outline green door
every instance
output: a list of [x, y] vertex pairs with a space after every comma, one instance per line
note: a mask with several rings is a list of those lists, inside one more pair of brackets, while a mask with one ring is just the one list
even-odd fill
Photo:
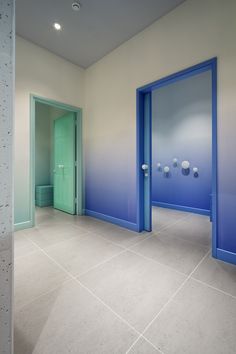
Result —
[[68, 113], [54, 121], [54, 208], [64, 211], [71, 214], [75, 214], [75, 117], [74, 113]]

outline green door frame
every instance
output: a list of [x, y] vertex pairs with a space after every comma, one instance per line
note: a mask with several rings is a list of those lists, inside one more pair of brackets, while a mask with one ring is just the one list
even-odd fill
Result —
[[82, 139], [82, 109], [77, 107], [62, 103], [56, 101], [31, 94], [30, 97], [30, 213], [31, 227], [35, 226], [35, 107], [36, 103], [41, 103], [46, 104], [53, 107], [65, 110], [75, 113], [76, 117], [76, 154], [77, 158], [76, 169], [76, 212], [77, 215], [84, 215], [84, 207], [83, 200], [84, 202], [83, 175], [83, 162]]

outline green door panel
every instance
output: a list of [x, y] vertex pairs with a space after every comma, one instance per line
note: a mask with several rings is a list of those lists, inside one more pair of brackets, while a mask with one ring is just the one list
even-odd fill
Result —
[[64, 211], [71, 214], [75, 214], [75, 117], [74, 113], [69, 113], [59, 118], [54, 121], [54, 208]]

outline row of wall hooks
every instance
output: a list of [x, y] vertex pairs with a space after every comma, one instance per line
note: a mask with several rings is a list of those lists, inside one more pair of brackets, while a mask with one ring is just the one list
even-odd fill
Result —
[[[189, 161], [187, 160], [183, 160], [180, 165], [181, 165], [183, 175], [189, 175], [190, 173], [191, 166]], [[161, 172], [163, 171], [167, 178], [170, 173], [170, 168], [168, 165], [164, 165], [162, 168], [162, 165], [159, 161], [157, 164], [157, 168], [159, 172]], [[198, 167], [193, 167], [192, 169], [194, 176], [194, 177], [198, 177], [199, 171]], [[179, 166], [179, 163], [177, 158], [173, 158], [173, 167], [175, 167], [175, 168]]]

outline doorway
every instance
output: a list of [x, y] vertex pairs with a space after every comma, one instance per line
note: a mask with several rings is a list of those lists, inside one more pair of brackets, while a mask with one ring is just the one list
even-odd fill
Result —
[[35, 209], [39, 210], [43, 207], [57, 209], [66, 213], [79, 215], [83, 215], [83, 182], [82, 178], [83, 174], [82, 167], [82, 113], [81, 109], [61, 103], [31, 95], [31, 214], [32, 226], [35, 226]]
[[[214, 58], [194, 66], [137, 89], [137, 179], [138, 183], [137, 188], [138, 195], [137, 212], [138, 227], [140, 231], [152, 231], [153, 222], [152, 219], [152, 205], [167, 210], [176, 209], [185, 212], [192, 212], [200, 214], [209, 215], [212, 222], [212, 255], [216, 257], [217, 239], [217, 155], [216, 120], [216, 96], [217, 82], [216, 78], [217, 60]], [[163, 147], [164, 154], [161, 159], [159, 153], [157, 158], [153, 156], [153, 114], [154, 110], [153, 103], [153, 97], [157, 96], [158, 90], [163, 92], [174, 84], [185, 82], [190, 78], [195, 78], [199, 75], [205, 73], [210, 75], [211, 102], [211, 147], [210, 158], [211, 172], [208, 199], [205, 203], [196, 194], [194, 202], [198, 207], [192, 207], [188, 200], [183, 203], [188, 208], [185, 208], [175, 202], [170, 202], [165, 189], [168, 183], [173, 183], [174, 179], [170, 178], [175, 176], [175, 180], [180, 176], [182, 177], [190, 175], [196, 181], [200, 182], [201, 178], [197, 179], [200, 173], [199, 166], [195, 165], [195, 161], [189, 161], [189, 157], [180, 156], [181, 152], [172, 151], [171, 158], [166, 152], [169, 147]], [[194, 194], [191, 188], [191, 183], [186, 187], [189, 180], [182, 178], [185, 184], [184, 188], [189, 188], [189, 193], [185, 193], [185, 198], [187, 194], [189, 199], [193, 198]], [[155, 192], [158, 194], [159, 200], [153, 201]], [[158, 113], [160, 108], [157, 101]], [[160, 152], [160, 146], [158, 146], [158, 153]], [[166, 125], [164, 129], [170, 129]], [[188, 150], [185, 155], [188, 156]], [[199, 207], [204, 204], [203, 208]], [[157, 219], [158, 215], [154, 214]], [[195, 145], [195, 149], [199, 148]]]

